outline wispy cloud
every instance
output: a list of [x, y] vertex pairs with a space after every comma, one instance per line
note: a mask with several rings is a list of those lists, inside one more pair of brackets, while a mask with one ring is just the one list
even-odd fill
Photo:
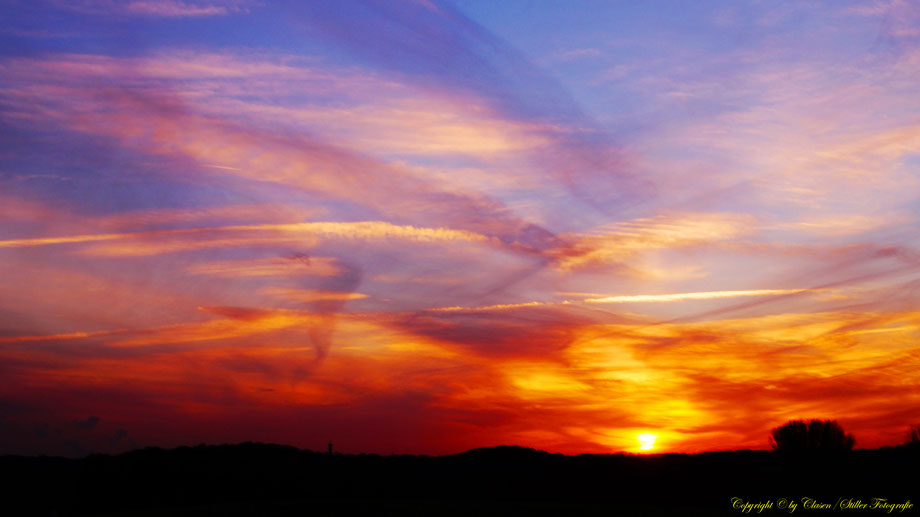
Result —
[[570, 270], [590, 266], [615, 265], [629, 260], [644, 251], [702, 245], [733, 240], [756, 231], [756, 219], [746, 214], [714, 213], [684, 213], [672, 215], [664, 215], [611, 224], [586, 234], [562, 236], [563, 246], [551, 251], [561, 269]]
[[191, 274], [209, 275], [227, 278], [256, 277], [279, 277], [309, 275], [314, 276], [335, 276], [343, 271], [335, 264], [339, 261], [333, 257], [316, 257], [303, 254], [295, 254], [287, 257], [261, 258], [257, 259], [241, 259], [229, 261], [211, 262], [203, 262], [189, 266], [187, 270]]
[[459, 306], [436, 308], [428, 309], [429, 311], [438, 312], [473, 312], [496, 311], [529, 307], [538, 307], [548, 305], [546, 302], [530, 302], [507, 304], [500, 304], [478, 307], [463, 307]]
[[107, 0], [80, 0], [75, 2], [55, 2], [63, 7], [79, 11], [96, 14], [119, 14], [173, 18], [184, 17], [221, 16], [239, 12], [244, 12], [253, 4], [244, 0], [209, 0], [205, 1], [193, 0], [133, 0], [122, 2]]
[[339, 301], [343, 302], [368, 298], [369, 295], [361, 293], [307, 289], [300, 289], [272, 287], [263, 290], [262, 293], [272, 296], [276, 296], [290, 301], [301, 302], [334, 301]]
[[[401, 240], [418, 242], [461, 241], [475, 243], [486, 243], [490, 240], [484, 236], [462, 230], [455, 230], [444, 228], [419, 228], [411, 226], [401, 226], [379, 221], [359, 222], [317, 222], [278, 224], [239, 225], [207, 228], [190, 228], [133, 233], [100, 234], [24, 239], [15, 239], [0, 241], [0, 248], [30, 247], [66, 244], [82, 244], [109, 241], [122, 241], [118, 245], [90, 247], [86, 253], [93, 254], [135, 256], [220, 246], [244, 245], [275, 240], [290, 241], [305, 237], [371, 240]], [[278, 233], [279, 237], [254, 237], [242, 236], [237, 240], [220, 236], [233, 233], [241, 234]], [[202, 235], [213, 239], [200, 239]]]
[[809, 289], [790, 290], [782, 289], [762, 289], [759, 290], [717, 291], [646, 295], [628, 295], [610, 296], [584, 299], [588, 303], [656, 303], [675, 302], [691, 300], [704, 300], [728, 298], [785, 295], [813, 291]]

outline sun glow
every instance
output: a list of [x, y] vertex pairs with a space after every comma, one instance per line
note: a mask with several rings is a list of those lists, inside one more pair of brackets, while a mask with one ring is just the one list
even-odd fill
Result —
[[640, 445], [639, 450], [650, 450], [654, 448], [655, 443], [657, 436], [653, 434], [644, 433], [637, 436]]

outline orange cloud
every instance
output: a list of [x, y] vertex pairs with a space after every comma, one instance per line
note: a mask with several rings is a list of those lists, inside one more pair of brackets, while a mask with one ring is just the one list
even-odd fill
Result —
[[291, 311], [245, 311], [223, 310], [217, 308], [207, 310], [229, 317], [200, 323], [177, 324], [150, 330], [135, 336], [122, 338], [112, 342], [110, 346], [147, 346], [222, 340], [232, 338], [247, 337], [310, 323], [316, 319], [308, 315]]
[[567, 244], [550, 252], [562, 270], [573, 270], [591, 265], [614, 264], [626, 262], [642, 252], [728, 241], [750, 234], [756, 226], [754, 218], [744, 214], [704, 213], [686, 213], [674, 215], [640, 219], [608, 225], [591, 233], [560, 237]]
[[305, 255], [294, 255], [287, 257], [278, 257], [263, 259], [239, 260], [200, 263], [189, 266], [187, 270], [189, 273], [216, 276], [226, 278], [255, 277], [277, 277], [306, 275], [315, 276], [335, 276], [343, 271], [336, 265], [337, 259], [333, 257], [309, 257]]
[[[568, 452], [635, 450], [639, 433], [657, 434], [656, 452], [718, 450], [728, 441], [736, 447], [764, 448], [770, 427], [789, 419], [806, 416], [838, 418], [866, 446], [886, 443], [885, 429], [907, 423], [920, 400], [904, 389], [920, 382], [915, 334], [920, 331], [920, 316], [917, 312], [784, 314], [704, 322], [660, 324], [640, 323], [603, 324], [572, 320], [564, 327], [570, 338], [552, 355], [542, 353], [532, 357], [488, 355], [473, 348], [455, 346], [437, 335], [412, 332], [412, 327], [392, 326], [394, 315], [354, 314], [336, 316], [336, 344], [320, 369], [315, 368], [309, 331], [330, 317], [294, 311], [218, 307], [207, 309], [216, 319], [87, 337], [107, 343], [76, 360], [60, 358], [58, 367], [49, 369], [55, 353], [53, 348], [24, 355], [9, 347], [39, 342], [6, 340], [0, 354], [10, 364], [44, 355], [44, 369], [20, 370], [38, 386], [104, 387], [128, 380], [143, 388], [145, 396], [176, 406], [172, 411], [206, 420], [222, 418], [226, 393], [233, 393], [239, 410], [255, 406], [277, 412], [293, 403], [309, 408], [345, 403], [357, 418], [364, 404], [387, 396], [394, 404], [411, 393], [427, 393], [424, 405], [413, 410], [465, 419], [464, 428], [445, 435], [442, 448], [462, 435], [480, 440], [507, 441]], [[534, 347], [522, 325], [511, 339], [518, 347]], [[106, 350], [135, 350], [146, 355], [93, 357], [93, 353], [109, 354]], [[71, 336], [44, 336], [50, 342]], [[529, 311], [534, 307], [519, 307], [508, 311]], [[898, 392], [898, 406], [889, 403]]]
[[38, 341], [51, 341], [75, 339], [79, 339], [88, 337], [94, 334], [83, 332], [77, 332], [75, 333], [64, 334], [44, 335], [10, 336], [0, 337], [0, 344], [5, 343], [16, 343]]
[[[323, 238], [334, 238], [387, 241], [397, 240], [426, 243], [457, 241], [476, 243], [488, 242], [489, 238], [468, 231], [443, 228], [422, 228], [377, 221], [347, 223], [327, 222], [240, 225], [205, 228], [193, 228], [132, 233], [121, 233], [4, 240], [0, 241], [0, 248], [29, 247], [62, 244], [78, 244], [108, 241], [120, 241], [114, 244], [90, 247], [84, 252], [95, 255], [118, 256], [137, 256], [204, 248], [254, 244], [272, 242], [299, 242], [307, 245], [311, 241], [304, 238], [313, 238], [313, 243]], [[201, 239], [202, 236], [227, 233], [274, 233], [279, 235], [250, 237]]]
[[261, 293], [282, 298], [289, 301], [302, 302], [329, 301], [348, 301], [368, 298], [367, 294], [352, 292], [329, 291], [323, 290], [270, 287], [261, 290]]
[[525, 307], [536, 307], [548, 305], [547, 303], [541, 302], [524, 302], [526, 303], [508, 304], [501, 304], [478, 307], [464, 307], [458, 306], [426, 309], [429, 311], [436, 312], [474, 312], [491, 311], [522, 308]]
[[254, 204], [252, 205], [239, 205], [174, 209], [158, 209], [128, 212], [96, 218], [86, 218], [86, 224], [93, 227], [127, 229], [135, 230], [139, 227], [151, 227], [207, 221], [237, 221], [250, 223], [261, 222], [283, 223], [288, 221], [312, 218], [323, 211], [321, 209], [279, 204]]

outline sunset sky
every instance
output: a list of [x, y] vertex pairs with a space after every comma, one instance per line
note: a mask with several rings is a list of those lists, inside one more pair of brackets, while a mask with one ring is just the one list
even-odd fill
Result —
[[484, 446], [515, 444], [564, 453], [685, 452], [768, 447], [769, 430], [793, 418], [837, 419], [862, 448], [901, 444], [920, 416], [920, 7], [909, 1], [477, 1], [7, 0], [0, 13], [0, 453], [80, 455], [142, 447], [262, 441], [323, 450], [330, 439], [341, 452], [446, 454]]

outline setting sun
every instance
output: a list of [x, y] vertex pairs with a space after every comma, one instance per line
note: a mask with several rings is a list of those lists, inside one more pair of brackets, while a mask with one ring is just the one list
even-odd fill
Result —
[[654, 448], [655, 443], [657, 436], [653, 434], [644, 433], [637, 436], [640, 445], [639, 450], [650, 450]]

